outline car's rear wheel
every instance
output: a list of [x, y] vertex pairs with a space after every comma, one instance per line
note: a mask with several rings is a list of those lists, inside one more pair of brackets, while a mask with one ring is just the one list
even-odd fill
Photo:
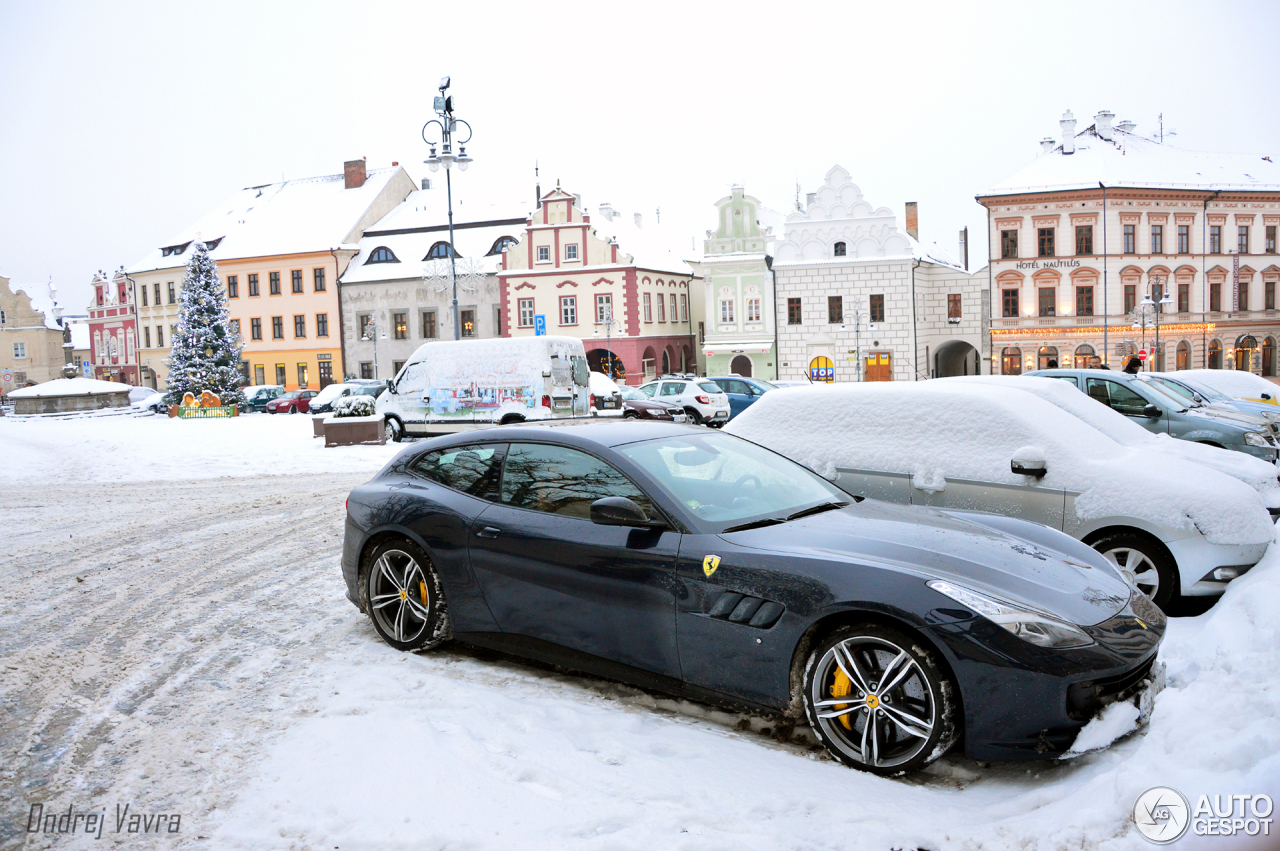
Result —
[[1180, 596], [1180, 582], [1176, 565], [1163, 547], [1159, 547], [1144, 535], [1122, 531], [1107, 534], [1092, 543], [1093, 548], [1098, 551], [1159, 607], [1165, 609]]
[[403, 427], [397, 419], [393, 418], [386, 418], [384, 425], [384, 432], [386, 441], [401, 442], [403, 435]]
[[704, 423], [704, 419], [700, 413], [695, 409], [691, 407], [685, 407], [685, 412], [689, 417], [691, 422], [697, 425], [701, 425]]
[[419, 547], [407, 540], [390, 540], [378, 545], [366, 560], [360, 583], [362, 603], [380, 637], [389, 645], [401, 651], [432, 649], [450, 639], [451, 633], [445, 600], [439, 578], [430, 560]]
[[809, 723], [830, 753], [845, 765], [883, 775], [899, 775], [918, 770], [942, 756], [958, 740], [956, 687], [939, 666], [932, 651], [896, 630], [877, 625], [841, 627], [815, 645], [805, 665], [804, 702]]

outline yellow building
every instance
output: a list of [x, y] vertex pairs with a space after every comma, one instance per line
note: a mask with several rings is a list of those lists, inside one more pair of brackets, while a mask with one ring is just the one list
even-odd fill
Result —
[[[136, 283], [141, 342], [140, 357], [152, 360], [152, 368], [166, 360], [178, 317], [176, 302], [192, 242], [203, 239], [225, 285], [232, 331], [239, 333], [244, 345], [240, 370], [249, 384], [282, 384], [288, 389], [317, 388], [342, 379], [347, 372], [344, 357], [338, 279], [355, 253], [364, 230], [389, 212], [415, 188], [412, 178], [394, 162], [390, 168], [367, 171], [364, 159], [345, 163], [343, 174], [285, 181], [246, 188], [127, 270]], [[141, 304], [145, 289], [148, 304]]]

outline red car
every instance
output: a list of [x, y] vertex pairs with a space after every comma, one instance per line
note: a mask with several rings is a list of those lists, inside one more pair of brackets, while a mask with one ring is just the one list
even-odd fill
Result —
[[266, 411], [271, 414], [288, 412], [289, 413], [308, 413], [311, 399], [317, 395], [319, 391], [309, 390], [294, 390], [286, 393], [268, 402], [266, 406]]

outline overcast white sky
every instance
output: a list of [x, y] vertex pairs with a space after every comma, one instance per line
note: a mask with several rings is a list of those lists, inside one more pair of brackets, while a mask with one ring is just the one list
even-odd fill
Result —
[[465, 194], [467, 179], [531, 178], [535, 159], [541, 162], [544, 189], [558, 178], [592, 207], [600, 201], [686, 223], [696, 234], [715, 223], [712, 204], [736, 181], [775, 208], [791, 204], [796, 181], [812, 192], [833, 162], [847, 167], [871, 203], [902, 212], [904, 201], [919, 201], [921, 233], [954, 253], [961, 226], [981, 245], [986, 218], [972, 196], [1030, 161], [1067, 107], [1086, 125], [1101, 107], [1138, 122], [1138, 132], [1153, 133], [1161, 111], [1175, 144], [1198, 149], [1280, 154], [1276, 37], [1280, 34], [1280, 2], [1153, 2], [667, 3], [300, 2], [0, 2], [0, 273], [22, 284], [53, 278], [68, 313], [84, 313], [93, 271], [132, 263], [243, 186], [341, 171], [342, 160], [367, 156], [371, 168], [398, 160], [420, 178], [425, 150], [419, 135], [441, 75], [452, 74], [459, 115], [474, 124], [473, 168], [454, 185]]

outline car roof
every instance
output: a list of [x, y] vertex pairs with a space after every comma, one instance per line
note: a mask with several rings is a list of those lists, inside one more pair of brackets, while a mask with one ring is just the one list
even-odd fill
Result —
[[610, 448], [649, 439], [688, 434], [692, 427], [683, 424], [639, 421], [620, 418], [608, 418], [603, 420], [593, 419], [563, 419], [494, 427], [478, 432], [466, 432], [439, 439], [438, 446], [446, 446], [482, 442], [548, 441], [586, 448], [597, 447]]

